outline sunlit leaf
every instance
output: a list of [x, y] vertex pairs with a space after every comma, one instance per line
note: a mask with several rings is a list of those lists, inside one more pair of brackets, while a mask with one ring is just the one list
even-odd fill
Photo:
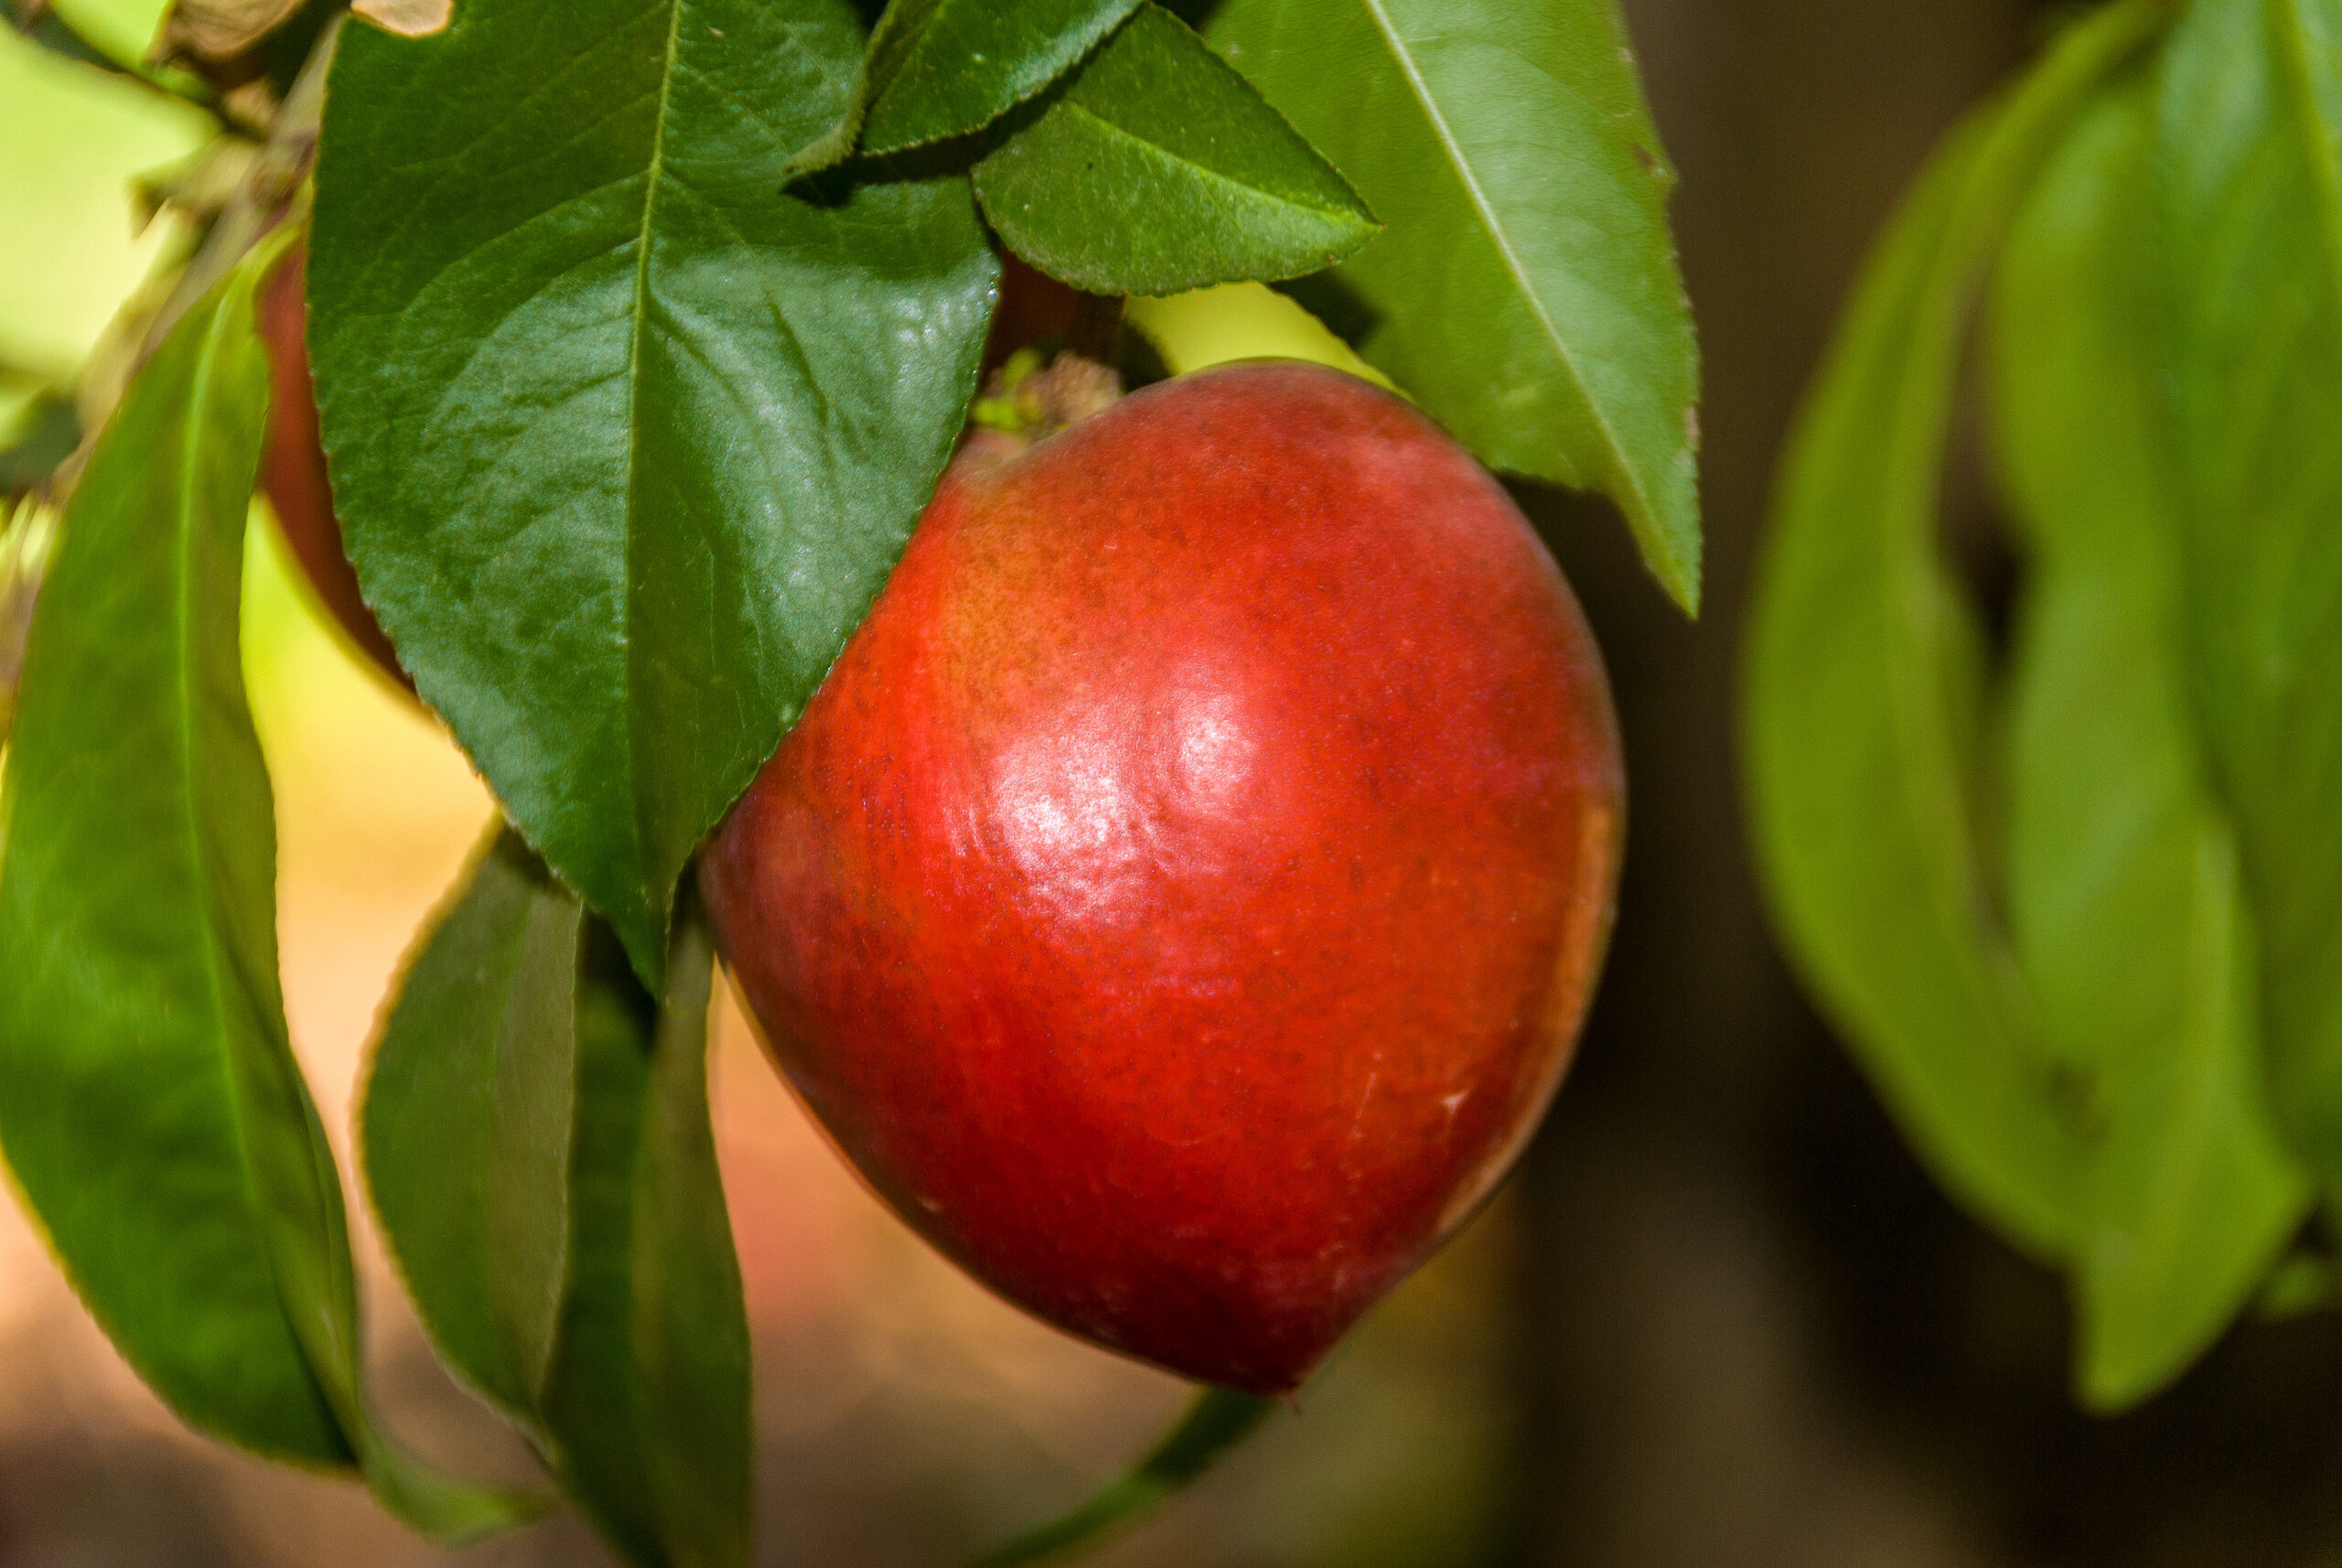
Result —
[[2049, 166], [2014, 231], [2001, 266], [1993, 322], [1997, 441], [2031, 547], [2011, 695], [2008, 882], [2012, 935], [2053, 1051], [2088, 1075], [2095, 1093], [2075, 1267], [2082, 1324], [2078, 1383], [2090, 1403], [2119, 1409], [2152, 1393], [2193, 1361], [2254, 1294], [2304, 1209], [2308, 1183], [2278, 1141], [2269, 1114], [2256, 1020], [2252, 941], [2230, 831], [2211, 789], [2186, 691], [2176, 506], [2157, 307], [2153, 77], [2142, 71], [2094, 108]]
[[1369, 241], [1378, 227], [1372, 214], [1341, 177], [1206, 43], [1169, 12], [1144, 5], [1031, 123], [975, 168], [975, 186], [986, 216], [1014, 252], [1054, 277], [1097, 294], [1164, 295], [1224, 282], [1291, 277], [1319, 270]]
[[1491, 467], [1607, 494], [1623, 510], [1652, 573], [1687, 610], [1698, 607], [1701, 555], [1696, 467], [1697, 351], [1664, 209], [1673, 179], [1641, 95], [1615, 0], [1227, 0], [1211, 21], [1210, 38], [1354, 186], [1389, 229], [1334, 274], [1331, 289], [1304, 296]]
[[2167, 259], [2185, 558], [2197, 699], [2219, 786], [2235, 825], [2261, 952], [2261, 993], [2278, 1113], [2331, 1195], [2342, 1191], [2342, 5], [2336, 0], [2204, 0], [2191, 6], [2168, 45], [2161, 116], [2164, 220], [2158, 252]]
[[842, 113], [862, 39], [843, 0], [576, 0], [551, 13], [540, 0], [465, 0], [446, 32], [407, 39], [353, 23], [333, 69], [310, 262], [311, 344], [338, 499], [361, 584], [422, 694], [447, 721], [533, 845], [619, 929], [641, 975], [657, 980], [676, 881], [686, 858], [775, 747], [874, 598], [935, 482], [970, 400], [997, 272], [963, 178], [775, 191], [774, 170]]
[[144, 63], [156, 40], [171, 0], [48, 0], [48, 6], [81, 37], [124, 67], [137, 67]]
[[1972, 714], [1979, 703], [1971, 613], [1941, 563], [1936, 533], [1943, 453], [1970, 295], [2014, 207], [2084, 102], [2156, 28], [2156, 6], [2127, 2], [2099, 11], [2063, 38], [2009, 101], [1973, 116], [1939, 151], [1875, 252], [1793, 437], [1761, 571], [1747, 654], [1745, 746], [1754, 838], [1768, 893], [1791, 954], [1916, 1146], [1955, 1196], [2036, 1251], [2062, 1255], [2076, 1235], [2081, 1155], [2075, 1121], [1990, 901], [1974, 820]]
[[212, 130], [209, 116], [132, 81], [59, 59], [0, 25], [0, 369], [28, 372], [68, 387], [119, 305], [181, 237], [176, 224], [165, 220], [139, 233], [132, 190], [134, 177], [187, 157]]

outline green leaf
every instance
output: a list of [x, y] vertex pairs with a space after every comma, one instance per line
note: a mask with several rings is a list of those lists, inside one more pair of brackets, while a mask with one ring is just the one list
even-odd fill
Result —
[[2342, 1191], [2342, 5], [2334, 0], [2199, 0], [2175, 33], [2168, 49], [2162, 112], [2163, 254], [2168, 257], [2173, 355], [2196, 700], [2239, 843], [2261, 949], [2263, 1014], [2278, 1113], [2330, 1195]]
[[1066, 1514], [978, 1557], [971, 1568], [1016, 1568], [1088, 1547], [1172, 1498], [1200, 1477], [1258, 1428], [1278, 1406], [1275, 1401], [1211, 1387], [1201, 1393], [1177, 1425], [1138, 1466]]
[[1789, 952], [1912, 1141], [1952, 1195], [2035, 1251], [2062, 1255], [2076, 1233], [2080, 1148], [2052, 1058], [1992, 911], [1973, 821], [1972, 754], [1962, 719], [1979, 704], [1971, 615], [1940, 561], [1936, 536], [1939, 487], [1969, 298], [1976, 277], [2039, 166], [2091, 92], [2155, 32], [2159, 10], [2144, 1], [2110, 5], [2068, 33], [2008, 102], [1971, 118], [1935, 156], [1875, 253], [1793, 437], [1758, 582], [1747, 655], [1744, 745], [1752, 829], [1763, 878]]
[[1299, 276], [1321, 269], [1373, 237], [1377, 220], [1340, 175], [1197, 35], [1161, 5], [1144, 5], [1033, 121], [976, 166], [973, 182], [986, 216], [1012, 251], [1054, 277], [1092, 293], [1159, 295], [1219, 283]]
[[352, 24], [332, 70], [310, 262], [311, 344], [338, 499], [360, 582], [424, 699], [444, 715], [530, 841], [618, 929], [644, 979], [657, 982], [677, 877], [688, 855], [774, 749], [875, 597], [940, 473], [971, 396], [998, 272], [962, 179], [774, 191], [771, 171], [843, 111], [861, 38], [843, 0], [575, 0], [552, 26], [539, 0], [465, 0], [444, 33], [406, 39]]
[[243, 693], [238, 635], [244, 530], [267, 408], [268, 371], [253, 325], [252, 289], [274, 248], [240, 268], [183, 319], [132, 389], [78, 484], [34, 620], [10, 764], [5, 869], [0, 869], [0, 1134], [14, 1176], [84, 1302], [135, 1369], [192, 1425], [268, 1455], [312, 1464], [360, 1466], [383, 1502], [429, 1534], [462, 1540], [517, 1520], [526, 1504], [455, 1486], [421, 1466], [373, 1427], [364, 1391], [359, 1310], [339, 1179], [290, 1046], [277, 977], [271, 792]]
[[375, 1053], [360, 1108], [361, 1158], [371, 1199], [424, 1325], [446, 1359], [466, 1380], [518, 1420], [534, 1425], [565, 1284], [573, 1084], [572, 1020], [584, 911], [510, 829], [500, 830], [469, 873], [462, 894], [435, 923], [404, 978]]
[[1697, 350], [1664, 210], [1673, 180], [1639, 90], [1615, 0], [1228, 0], [1210, 25], [1213, 41], [1345, 174], [1390, 230], [1334, 274], [1331, 290], [1346, 308], [1319, 311], [1491, 467], [1604, 493], [1620, 507], [1653, 574], [1680, 605], [1697, 611], [1701, 555], [1696, 467]]
[[124, 68], [142, 69], [157, 39], [170, 0], [47, 0], [50, 7], [80, 36]]
[[856, 150], [881, 156], [976, 132], [1064, 75], [1136, 8], [1140, 0], [1026, 0], [1004, 6], [994, 0], [894, 0], [874, 31], [849, 109], [836, 125], [790, 162], [794, 172], [829, 167]]
[[2082, 1325], [2078, 1383], [2087, 1402], [2106, 1410], [2134, 1404], [2183, 1371], [2251, 1301], [2305, 1210], [2308, 1183], [2278, 1141], [2262, 1079], [2251, 937], [2231, 832], [2213, 796], [2187, 697], [2175, 494], [2159, 332], [2153, 75], [2143, 70], [2094, 106], [2048, 167], [2013, 231], [1999, 273], [1993, 324], [1997, 445], [2032, 545], [2012, 691], [2009, 906], [2012, 935], [2053, 1052], [2088, 1072], [2098, 1092], [2075, 1265]]
[[639, 1564], [709, 1568], [748, 1562], [751, 1495], [750, 1351], [742, 1288], [722, 1190], [706, 1101], [705, 1028], [714, 957], [704, 925], [693, 907], [678, 925], [668, 997], [661, 1009], [639, 988], [607, 928], [592, 926], [581, 966], [571, 1284], [545, 1417], [560, 1448], [563, 1482], [612, 1541]]
[[618, 941], [507, 828], [478, 860], [418, 954], [381, 1038], [362, 1109], [367, 1176], [384, 1230], [432, 1337], [459, 1372], [493, 1397], [530, 1432], [564, 1490], [628, 1561], [645, 1565], [741, 1563], [747, 1561], [750, 1451], [748, 1333], [708, 1119], [704, 1053], [712, 955], [695, 908], [679, 925], [664, 1009], [640, 988]]

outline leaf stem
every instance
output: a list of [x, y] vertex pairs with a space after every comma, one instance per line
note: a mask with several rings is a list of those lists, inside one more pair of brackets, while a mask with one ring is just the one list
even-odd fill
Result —
[[1017, 1568], [1095, 1543], [1100, 1538], [1176, 1496], [1258, 1429], [1278, 1404], [1277, 1401], [1217, 1388], [1204, 1390], [1178, 1423], [1133, 1471], [1110, 1484], [1073, 1509], [977, 1557], [969, 1568]]

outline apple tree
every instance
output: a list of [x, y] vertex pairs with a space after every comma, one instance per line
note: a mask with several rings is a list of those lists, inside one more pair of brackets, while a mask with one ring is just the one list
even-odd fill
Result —
[[[0, 128], [12, 145], [69, 143], [70, 116], [102, 106], [144, 126], [126, 168], [62, 155], [24, 194], [0, 185], [0, 1145], [58, 1263], [129, 1364], [194, 1429], [274, 1459], [359, 1478], [418, 1531], [460, 1542], [527, 1521], [551, 1497], [472, 1484], [423, 1461], [386, 1429], [368, 1386], [349, 1197], [288, 1037], [278, 975], [269, 775], [239, 660], [247, 519], [274, 514], [322, 596], [447, 730], [492, 789], [503, 815], [388, 997], [357, 1118], [362, 1188], [435, 1349], [620, 1558], [647, 1565], [750, 1558], [749, 1345], [704, 1070], [714, 943], [693, 858], [805, 713], [887, 582], [969, 427], [1050, 411], [1030, 339], [1065, 338], [1073, 358], [1137, 379], [1185, 370], [1155, 323], [1187, 290], [1273, 282], [1348, 344], [1333, 355], [1495, 469], [1614, 501], [1659, 586], [1697, 610], [1696, 356], [1664, 203], [1673, 177], [1643, 103], [1616, 0], [16, 0], [0, 38]], [[1804, 465], [1835, 488], [1802, 509], [1842, 549], [1864, 486], [1921, 488], [1963, 271], [1906, 242], [1915, 274], [1870, 310], [1842, 428]], [[1961, 264], [2161, 14], [2127, 4], [1942, 177]], [[1018, 1562], [1087, 1539], [1196, 1475], [1260, 1421], [1264, 1402], [1208, 1388], [1160, 1448], [1089, 1508], [1001, 1551]], [[2060, 205], [2012, 285], [2090, 294], [2068, 210], [2093, 200], [2144, 100], [2102, 94], [2092, 160], [2055, 164]], [[135, 201], [156, 220], [107, 295], [109, 317], [60, 334], [55, 299], [91, 280], [71, 241]], [[2276, 773], [2245, 650], [2235, 650], [2237, 766], [2270, 784], [2267, 822], [2309, 799]], [[2299, 522], [2316, 499], [2233, 456], [2218, 472]], [[1904, 671], [1922, 657], [1844, 643], [1795, 656], [1816, 670]], [[2205, 840], [2210, 915], [2241, 932], [2224, 838]], [[2270, 1023], [2314, 1074], [2318, 1022], [2306, 993]], [[1982, 1155], [2046, 1239], [2024, 1150]], [[1907, 629], [1853, 594], [1798, 627], [1854, 613], [1881, 646]], [[2303, 257], [2328, 208], [2272, 196]], [[1895, 539], [1919, 559], [1923, 499], [1898, 491]], [[2308, 928], [2270, 926], [2266, 974], [2282, 976]], [[2262, 1221], [2298, 1211], [2298, 1180], [2256, 1188]], [[2255, 870], [2255, 822], [2240, 814], [2233, 864]], [[2189, 353], [2240, 350], [2208, 317]], [[1894, 728], [1850, 693], [1834, 716]]]

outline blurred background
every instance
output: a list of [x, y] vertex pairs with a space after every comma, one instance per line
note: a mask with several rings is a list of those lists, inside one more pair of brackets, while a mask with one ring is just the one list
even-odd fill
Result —
[[[2118, 1421], [2080, 1416], [2067, 1397], [2068, 1326], [2060, 1286], [1948, 1208], [1783, 973], [1755, 903], [1737, 813], [1732, 696], [1741, 607], [1776, 452], [1865, 242], [1937, 135], [2035, 46], [2057, 8], [2008, 0], [1627, 0], [1658, 119], [1684, 177], [1674, 211], [1704, 349], [1709, 611], [1689, 627], [1639, 573], [1613, 519], [1565, 495], [1522, 495], [1578, 587], [1612, 661], [1635, 788], [1627, 886], [1613, 959], [1575, 1069], [1520, 1175], [1482, 1220], [1370, 1318], [1299, 1403], [1188, 1498], [1096, 1559], [1121, 1568], [1983, 1568], [2342, 1564], [2342, 1320], [2249, 1324], [2166, 1396]], [[1186, 1391], [1026, 1321], [938, 1262], [865, 1195], [806, 1124], [725, 1002], [717, 1016], [717, 1121], [757, 1335], [763, 1561], [814, 1568], [941, 1564], [1074, 1500], [1149, 1444]], [[256, 531], [247, 619], [255, 704], [280, 794], [283, 948], [293, 1029], [330, 1127], [343, 1129], [373, 1011], [408, 942], [484, 827], [488, 797], [439, 734], [341, 650]], [[350, 1487], [277, 1471], [187, 1437], [111, 1354], [11, 1208], [0, 1205], [0, 1568], [438, 1563]], [[125, 87], [93, 95], [0, 38], [0, 427], [27, 417], [33, 377], [66, 376], [171, 235], [127, 242], [125, 178], [183, 154], [190, 130]], [[439, 1375], [377, 1252], [369, 1253], [371, 1338], [392, 1421], [439, 1457], [522, 1474], [511, 1440]], [[1951, 532], [1989, 596], [2007, 593], [1987, 487], [1971, 467], [1951, 482]], [[582, 1530], [553, 1523], [461, 1559], [498, 1566], [602, 1562]], [[37, 207], [74, 185], [100, 194], [92, 212]], [[98, 236], [66, 269], [55, 253], [71, 234]], [[37, 276], [70, 276], [59, 298], [30, 295]]]

